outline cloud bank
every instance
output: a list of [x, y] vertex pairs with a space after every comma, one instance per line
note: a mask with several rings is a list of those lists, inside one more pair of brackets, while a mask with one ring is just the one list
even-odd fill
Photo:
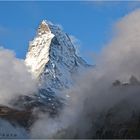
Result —
[[36, 82], [32, 77], [25, 65], [23, 60], [16, 58], [14, 52], [11, 51], [7, 49], [5, 49], [1, 47], [0, 50], [0, 104], [4, 105], [8, 105], [10, 100], [11, 100], [20, 95], [27, 95], [33, 93], [36, 89]]

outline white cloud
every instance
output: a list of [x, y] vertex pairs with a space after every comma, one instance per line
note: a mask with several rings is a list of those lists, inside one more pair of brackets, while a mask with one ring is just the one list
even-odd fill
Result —
[[12, 98], [13, 100], [16, 96], [23, 95], [27, 95], [33, 93], [36, 89], [36, 81], [34, 81], [27, 69], [24, 63], [24, 60], [23, 60], [16, 58], [14, 52], [11, 51], [6, 49], [0, 48], [0, 104], [7, 105]]
[[70, 37], [71, 41], [73, 44], [76, 50], [76, 52], [79, 56], [80, 55], [80, 51], [81, 41], [73, 35], [68, 36]]

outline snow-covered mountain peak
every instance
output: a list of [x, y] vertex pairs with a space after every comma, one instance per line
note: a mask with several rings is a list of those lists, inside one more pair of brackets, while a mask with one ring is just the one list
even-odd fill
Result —
[[29, 50], [26, 56], [26, 60], [25, 61], [27, 66], [29, 66], [33, 75], [40, 80], [40, 84], [39, 82], [40, 87], [50, 92], [58, 93], [64, 89], [69, 87], [73, 84], [74, 80], [73, 81], [74, 74], [76, 74], [84, 68], [86, 68], [89, 66], [82, 58], [77, 56], [76, 53], [74, 46], [71, 41], [69, 35], [62, 31], [62, 29], [58, 26], [44, 20], [43, 20], [39, 26], [38, 31], [37, 29], [37, 34], [33, 41], [30, 42], [29, 46]]
[[45, 34], [51, 33], [51, 31], [48, 24], [47, 25], [47, 21], [43, 20], [39, 26], [38, 28], [37, 35], [39, 36]]

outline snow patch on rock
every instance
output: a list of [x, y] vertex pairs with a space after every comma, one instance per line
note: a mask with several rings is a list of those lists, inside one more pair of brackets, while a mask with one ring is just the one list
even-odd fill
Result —
[[51, 41], [54, 36], [54, 34], [52, 34], [48, 26], [45, 21], [42, 21], [42, 22], [39, 27], [38, 30], [37, 35], [34, 39], [34, 40], [29, 43], [29, 50], [26, 57], [25, 62], [26, 64], [30, 69], [34, 77], [37, 78], [43, 71], [45, 65], [49, 60], [49, 55], [50, 45]]

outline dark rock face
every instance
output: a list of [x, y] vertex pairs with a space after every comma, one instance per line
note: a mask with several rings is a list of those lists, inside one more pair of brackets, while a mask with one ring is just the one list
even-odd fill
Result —
[[102, 119], [102, 121], [105, 123], [99, 126], [96, 126], [99, 128], [94, 132], [95, 129], [92, 130], [94, 133], [92, 137], [92, 138], [101, 139], [139, 139], [140, 137], [140, 112], [138, 113], [136, 113], [137, 114], [136, 117], [134, 112], [134, 114], [131, 113], [133, 112], [129, 112], [133, 115], [128, 120], [116, 122], [115, 121], [112, 114], [110, 113], [112, 112], [108, 112]]
[[29, 108], [29, 110], [25, 109], [27, 110], [19, 110], [12, 108], [4, 106], [0, 106], [0, 118], [1, 118], [8, 121], [13, 125], [20, 125], [20, 126], [25, 128], [28, 129], [29, 129], [29, 128], [32, 124], [34, 119], [34, 115], [33, 117], [32, 112]]
[[[116, 91], [116, 93], [119, 97], [120, 92], [120, 88], [122, 90], [121, 94], [131, 93], [132, 96], [131, 96], [124, 98], [115, 104], [107, 110], [103, 110], [97, 117], [95, 120], [93, 120], [92, 128], [90, 133], [93, 134], [90, 138], [103, 139], [140, 139], [140, 111], [139, 104], [138, 100], [140, 99], [135, 100], [132, 98], [139, 98], [139, 94], [137, 91], [139, 91], [140, 89], [140, 82], [133, 76], [131, 76], [127, 84], [126, 82], [125, 84], [118, 80], [115, 81], [112, 85], [112, 89], [113, 89], [119, 92], [118, 93]], [[136, 91], [136, 93], [133, 89], [137, 89]]]
[[38, 95], [35, 94], [33, 97], [27, 96], [21, 96], [16, 99], [13, 101], [11, 101], [11, 106], [13, 107], [2, 106], [1, 104], [0, 109], [0, 118], [5, 120], [9, 122], [13, 125], [15, 126], [19, 126], [24, 128], [29, 131], [30, 131], [30, 128], [33, 124], [38, 118], [41, 112], [42, 113], [46, 113], [51, 117], [55, 117], [61, 110], [63, 106], [63, 99], [59, 98], [60, 97], [55, 96], [55, 94], [50, 91], [47, 91], [43, 89], [39, 89], [39, 91], [38, 91], [41, 95], [39, 96], [45, 96], [42, 98], [38, 97]]

